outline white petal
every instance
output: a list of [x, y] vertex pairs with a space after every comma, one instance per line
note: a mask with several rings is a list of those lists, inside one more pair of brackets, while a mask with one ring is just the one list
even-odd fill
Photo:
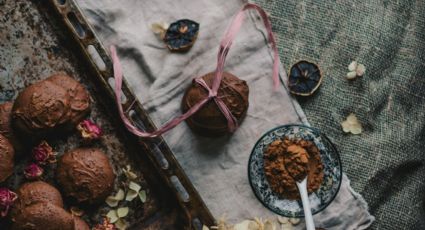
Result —
[[300, 219], [298, 218], [290, 218], [289, 221], [291, 223], [294, 225], [296, 225], [300, 223]]
[[350, 72], [352, 71], [355, 71], [357, 67], [358, 63], [357, 65], [357, 61], [353, 61], [349, 64], [348, 69]]
[[344, 120], [341, 124], [343, 131], [347, 133], [350, 132], [351, 128], [351, 124], [350, 126], [349, 122], [345, 121]]
[[115, 226], [120, 230], [126, 230], [128, 227], [127, 221], [126, 223], [124, 220], [120, 219], [115, 223]]
[[362, 132], [362, 127], [360, 126], [355, 125], [357, 126], [352, 126], [351, 131], [351, 133], [357, 135], [357, 134], [361, 134]]
[[118, 201], [120, 201], [124, 199], [125, 195], [124, 191], [123, 189], [119, 189], [119, 190], [115, 196], [115, 199]]
[[145, 203], [146, 201], [146, 196], [147, 198], [146, 193], [146, 192], [147, 191], [143, 190], [141, 191], [140, 191], [138, 195], [142, 203]]
[[120, 207], [122, 208], [118, 208], [117, 211], [117, 216], [120, 218], [126, 217], [127, 216], [129, 212], [129, 208], [127, 207]]
[[141, 187], [140, 185], [132, 181], [130, 181], [129, 185], [129, 189], [134, 190], [132, 191], [139, 192], [141, 188]]
[[264, 223], [264, 230], [275, 230], [275, 226], [274, 225], [270, 220], [266, 220]]
[[347, 79], [351, 80], [356, 78], [357, 76], [356, 72], [354, 71], [350, 72], [348, 72], [346, 76]]
[[289, 218], [281, 216], [278, 216], [277, 218], [279, 223], [284, 224], [288, 223], [289, 222]]
[[358, 124], [358, 120], [355, 114], [353, 113], [352, 113], [348, 115], [346, 120], [350, 125], [357, 124]]
[[292, 224], [288, 222], [289, 223], [283, 224], [281, 226], [281, 230], [293, 230], [293, 225]]
[[110, 223], [114, 223], [119, 219], [117, 214], [116, 210], [110, 210], [107, 214], [106, 216], [109, 220]]
[[365, 66], [363, 64], [359, 64], [356, 69], [356, 72], [357, 76], [363, 76], [366, 70]]
[[111, 207], [115, 207], [117, 206], [119, 201], [114, 198], [116, 197], [109, 196], [105, 201], [107, 205]]
[[252, 223], [256, 224], [255, 222], [249, 220], [245, 220], [233, 226], [233, 230], [249, 230], [249, 226], [251, 222], [254, 222]]
[[126, 198], [125, 200], [127, 201], [131, 201], [135, 199], [138, 195], [138, 192], [137, 192], [133, 190], [129, 190], [127, 193]]
[[155, 34], [159, 34], [161, 33], [165, 30], [167, 29], [165, 28], [164, 27], [164, 23], [154, 23], [151, 25], [151, 29]]

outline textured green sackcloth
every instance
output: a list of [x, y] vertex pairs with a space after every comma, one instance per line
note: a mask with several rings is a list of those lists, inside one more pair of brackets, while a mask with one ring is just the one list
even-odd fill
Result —
[[[271, 14], [273, 28], [277, 36], [281, 60], [288, 72], [292, 64], [303, 59], [318, 63], [324, 75], [324, 80], [319, 90], [311, 97], [298, 99], [311, 124], [319, 128], [334, 140], [341, 154], [344, 170], [348, 174], [354, 189], [362, 194], [368, 203], [370, 211], [377, 218], [371, 229], [425, 229], [425, 167], [424, 163], [425, 151], [425, 0], [412, 1], [406, 0], [391, 1], [373, 0], [369, 1], [321, 0], [253, 0]], [[361, 135], [351, 135], [343, 133], [340, 123], [352, 112], [356, 114], [365, 129]], [[366, 66], [366, 75], [351, 82], [345, 78], [348, 71], [347, 67], [353, 59]]]

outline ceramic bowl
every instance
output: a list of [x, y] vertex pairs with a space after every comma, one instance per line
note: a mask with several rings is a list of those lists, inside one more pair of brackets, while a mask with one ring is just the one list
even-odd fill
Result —
[[329, 139], [317, 129], [302, 125], [284, 125], [273, 129], [264, 134], [257, 142], [254, 147], [249, 158], [248, 169], [249, 180], [254, 193], [261, 203], [266, 207], [277, 214], [288, 217], [304, 217], [301, 200], [290, 200], [281, 198], [271, 190], [265, 175], [263, 164], [263, 154], [271, 142], [286, 137], [290, 139], [302, 139], [312, 141], [318, 147], [324, 167], [324, 179], [319, 189], [309, 195], [313, 215], [318, 213], [326, 208], [335, 198], [340, 188], [342, 179], [342, 169], [340, 157], [338, 151]]

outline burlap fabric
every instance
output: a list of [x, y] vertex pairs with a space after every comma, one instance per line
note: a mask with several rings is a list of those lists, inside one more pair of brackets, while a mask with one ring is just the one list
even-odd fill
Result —
[[[270, 12], [277, 37], [282, 61], [288, 68], [298, 60], [305, 59], [318, 63], [324, 74], [324, 81], [319, 91], [312, 97], [299, 100], [311, 124], [321, 129], [332, 138], [340, 150], [345, 171], [351, 179], [353, 188], [361, 193], [369, 204], [371, 213], [377, 218], [372, 229], [425, 229], [424, 199], [425, 185], [425, 168], [424, 164], [425, 134], [425, 1], [375, 1], [332, 1], [326, 0], [306, 1], [290, 0], [280, 1], [254, 0]], [[364, 127], [364, 132], [358, 136], [344, 134], [339, 123], [352, 111], [357, 115]], [[357, 60], [367, 67], [365, 76], [354, 81], [346, 81], [347, 66], [353, 60]]]

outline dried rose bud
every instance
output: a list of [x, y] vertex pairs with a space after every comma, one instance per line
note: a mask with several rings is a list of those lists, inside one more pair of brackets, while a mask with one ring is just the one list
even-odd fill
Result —
[[108, 218], [104, 218], [102, 223], [96, 225], [93, 229], [94, 230], [117, 230], [116, 226], [113, 224], [109, 222]]
[[32, 163], [25, 167], [24, 172], [25, 177], [30, 180], [35, 180], [41, 177], [44, 171], [40, 166], [34, 163]]
[[102, 135], [102, 131], [100, 127], [96, 124], [93, 122], [89, 120], [84, 120], [78, 124], [77, 128], [80, 132], [81, 135], [83, 139], [88, 140], [92, 140], [97, 139]]
[[55, 151], [54, 153], [52, 148], [46, 141], [42, 141], [38, 146], [34, 147], [32, 151], [33, 157], [37, 163], [41, 165], [45, 165], [49, 163], [53, 163], [56, 162], [56, 155]]
[[12, 205], [17, 198], [18, 197], [17, 194], [6, 188], [0, 188], [0, 216], [3, 217], [7, 216], [9, 210]]

